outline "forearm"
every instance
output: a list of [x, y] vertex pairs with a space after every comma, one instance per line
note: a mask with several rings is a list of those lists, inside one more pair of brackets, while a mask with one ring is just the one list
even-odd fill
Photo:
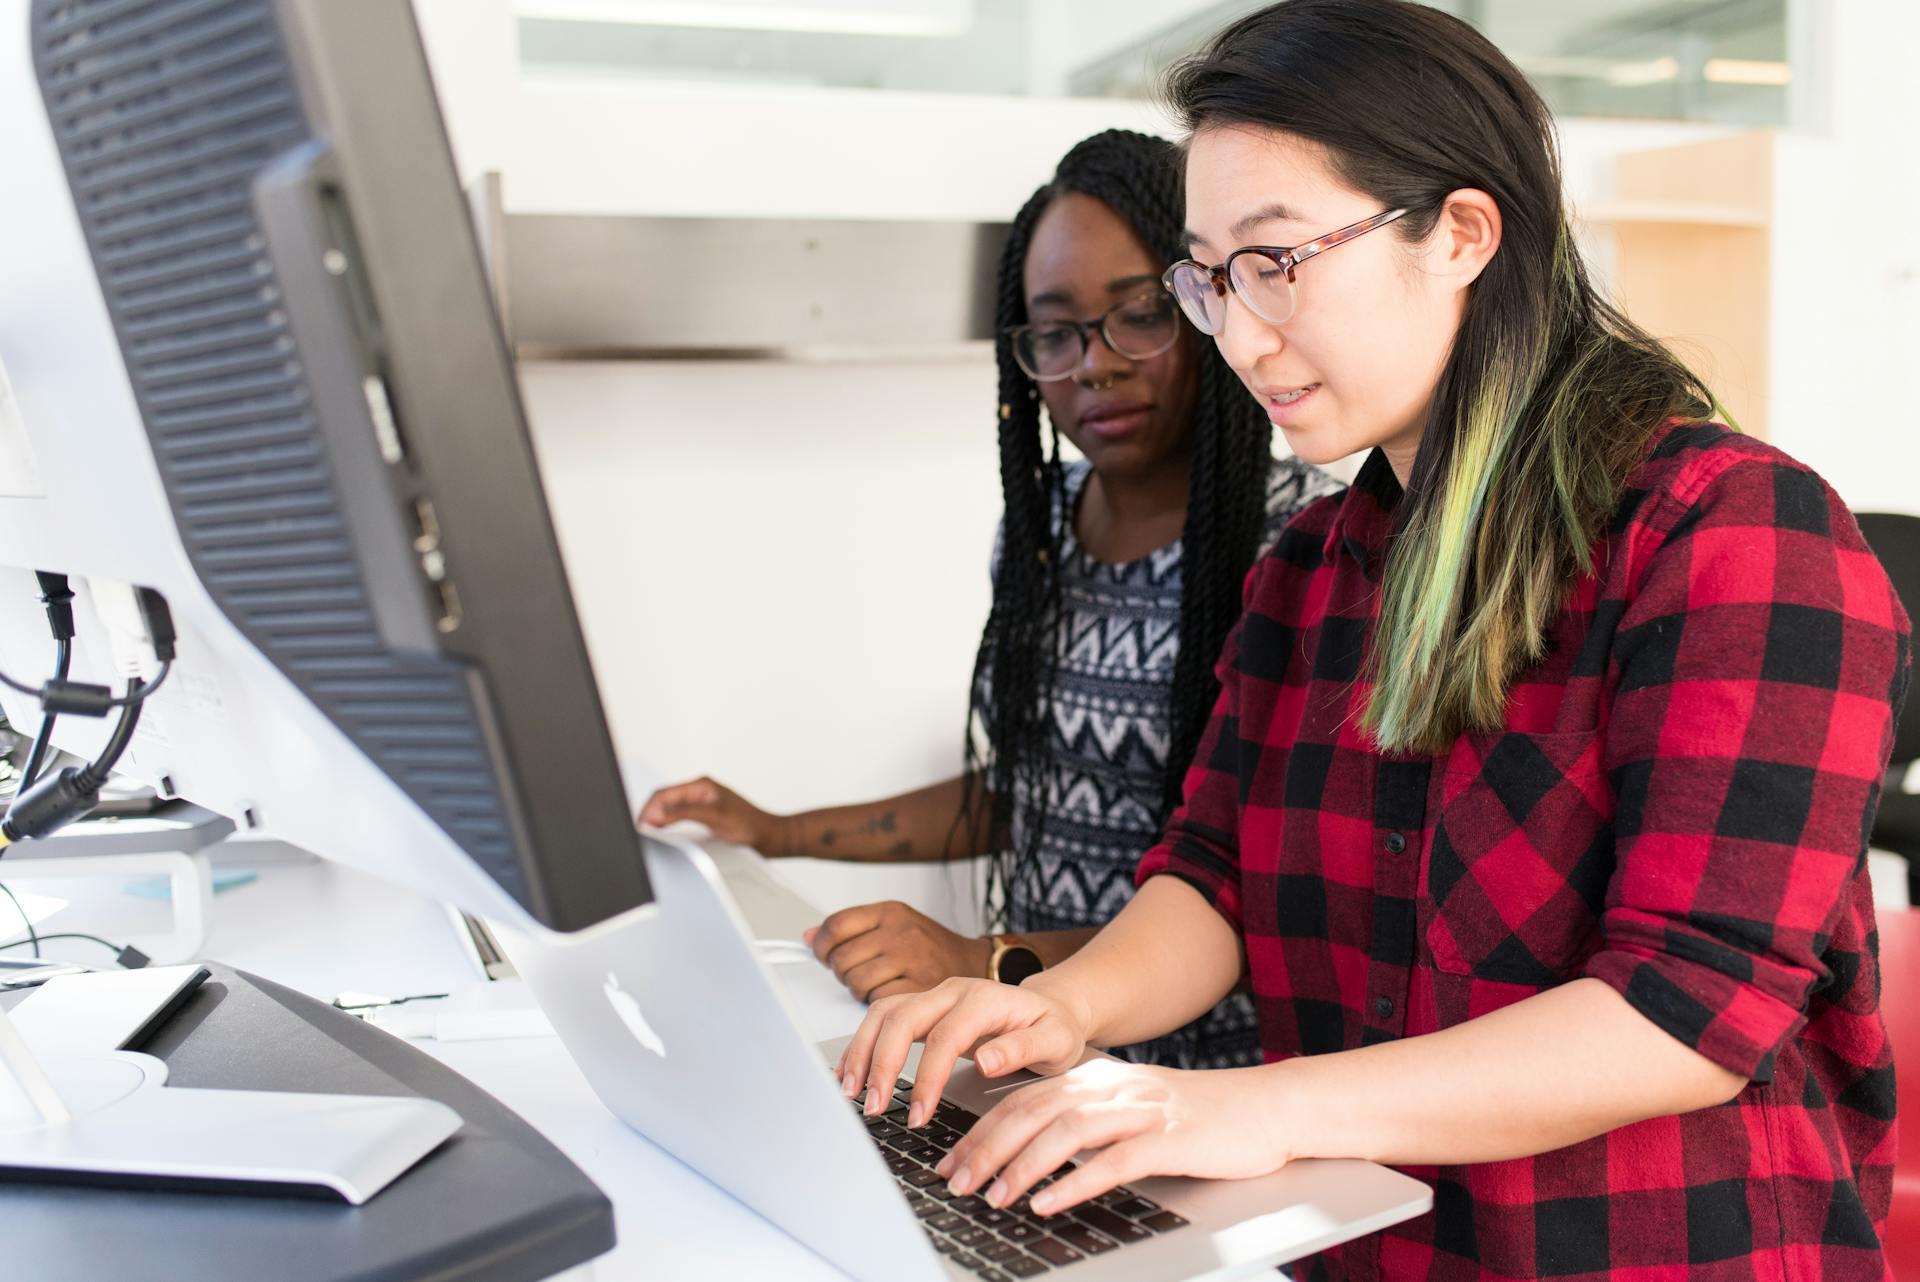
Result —
[[1045, 932], [1021, 932], [1020, 936], [1040, 958], [1044, 966], [1050, 969], [1058, 966], [1074, 955], [1099, 934], [1101, 928], [1091, 927], [1080, 929]]
[[984, 791], [977, 796], [973, 821], [964, 823], [962, 815], [966, 776], [960, 776], [918, 790], [874, 802], [821, 809], [785, 817], [781, 822], [781, 848], [770, 853], [862, 862], [934, 861], [970, 857], [982, 852], [990, 804]]
[[1697, 1054], [1638, 1013], [1610, 985], [1583, 978], [1441, 1032], [1339, 1053], [1302, 1057], [1246, 1071], [1265, 1079], [1257, 1094], [1261, 1124], [1295, 1157], [1358, 1157], [1396, 1165], [1454, 1165], [1499, 1161], [1552, 1151], [1645, 1119], [1689, 1112], [1730, 1100], [1746, 1080]]
[[1063, 962], [1033, 977], [1024, 984], [1056, 998], [1074, 1012], [1090, 1043], [1102, 1046], [1133, 1044], [1181, 1028], [1217, 1004], [1237, 983], [1244, 969], [1241, 942], [1232, 927], [1193, 887], [1175, 876], [1150, 878], [1118, 916]]

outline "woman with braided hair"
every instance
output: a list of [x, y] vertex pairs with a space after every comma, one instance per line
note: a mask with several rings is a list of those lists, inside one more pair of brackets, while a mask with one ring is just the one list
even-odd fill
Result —
[[[1012, 222], [997, 285], [1000, 469], [1006, 506], [993, 560], [993, 606], [978, 651], [963, 775], [902, 797], [790, 816], [771, 816], [709, 778], [659, 790], [640, 814], [650, 824], [692, 819], [766, 854], [880, 861], [989, 856], [988, 916], [1019, 933], [964, 939], [902, 903], [862, 905], [832, 915], [808, 937], [816, 953], [863, 1000], [925, 989], [953, 975], [1017, 981], [1070, 955], [1132, 897], [1135, 867], [1170, 812], [1218, 688], [1211, 666], [1237, 614], [1245, 573], [1296, 510], [1338, 487], [1297, 460], [1271, 458], [1271, 425], [1216, 354], [1183, 326], [1160, 277], [1179, 253], [1182, 211], [1176, 150], [1166, 141], [1115, 129], [1078, 143]], [[1235, 993], [1191, 1023], [1124, 1052], [1142, 1062], [1221, 1067], [1257, 1062], [1258, 1042], [1251, 1004]], [[1063, 437], [1083, 457], [1062, 459]]]

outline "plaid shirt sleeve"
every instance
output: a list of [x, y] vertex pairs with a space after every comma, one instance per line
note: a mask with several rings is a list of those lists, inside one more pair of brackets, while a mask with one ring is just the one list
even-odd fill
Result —
[[1240, 740], [1238, 711], [1238, 656], [1249, 620], [1261, 618], [1246, 608], [1254, 599], [1265, 558], [1251, 568], [1244, 583], [1242, 616], [1230, 632], [1215, 670], [1221, 690], [1184, 781], [1184, 801], [1170, 818], [1160, 842], [1146, 853], [1136, 872], [1137, 885], [1163, 872], [1180, 878], [1200, 892], [1239, 934], [1244, 934], [1240, 900], [1239, 853], [1239, 795], [1235, 753]]
[[1616, 864], [1602, 919], [1602, 944], [1584, 972], [1613, 986], [1648, 1019], [1707, 1058], [1754, 1081], [1771, 1081], [1775, 1053], [1804, 1025], [1810, 994], [1830, 978], [1827, 945], [1866, 846], [1862, 817], [1873, 815], [1906, 677], [1906, 643], [1899, 603], [1848, 512], [1816, 475], [1787, 461], [1719, 456], [1685, 487], [1669, 493], [1625, 554], [1645, 560], [1616, 632], [1617, 685], [1605, 736], [1605, 762], [1616, 800]]

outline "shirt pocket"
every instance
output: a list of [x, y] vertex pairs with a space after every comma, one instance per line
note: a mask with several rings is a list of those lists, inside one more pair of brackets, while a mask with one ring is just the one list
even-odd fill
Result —
[[1615, 860], [1611, 795], [1601, 763], [1602, 740], [1598, 731], [1541, 734], [1502, 731], [1468, 733], [1448, 752], [1439, 775], [1437, 820], [1422, 872], [1422, 905], [1426, 942], [1438, 971], [1504, 983], [1548, 987], [1569, 979], [1593, 949]]

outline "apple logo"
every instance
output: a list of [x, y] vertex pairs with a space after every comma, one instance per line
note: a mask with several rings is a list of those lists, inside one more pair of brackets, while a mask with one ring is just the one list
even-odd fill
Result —
[[609, 971], [603, 990], [610, 1004], [637, 1041], [645, 1048], [661, 1058], [666, 1058], [666, 1049], [664, 1043], [657, 1033], [647, 1022], [634, 998], [621, 988], [616, 976]]

